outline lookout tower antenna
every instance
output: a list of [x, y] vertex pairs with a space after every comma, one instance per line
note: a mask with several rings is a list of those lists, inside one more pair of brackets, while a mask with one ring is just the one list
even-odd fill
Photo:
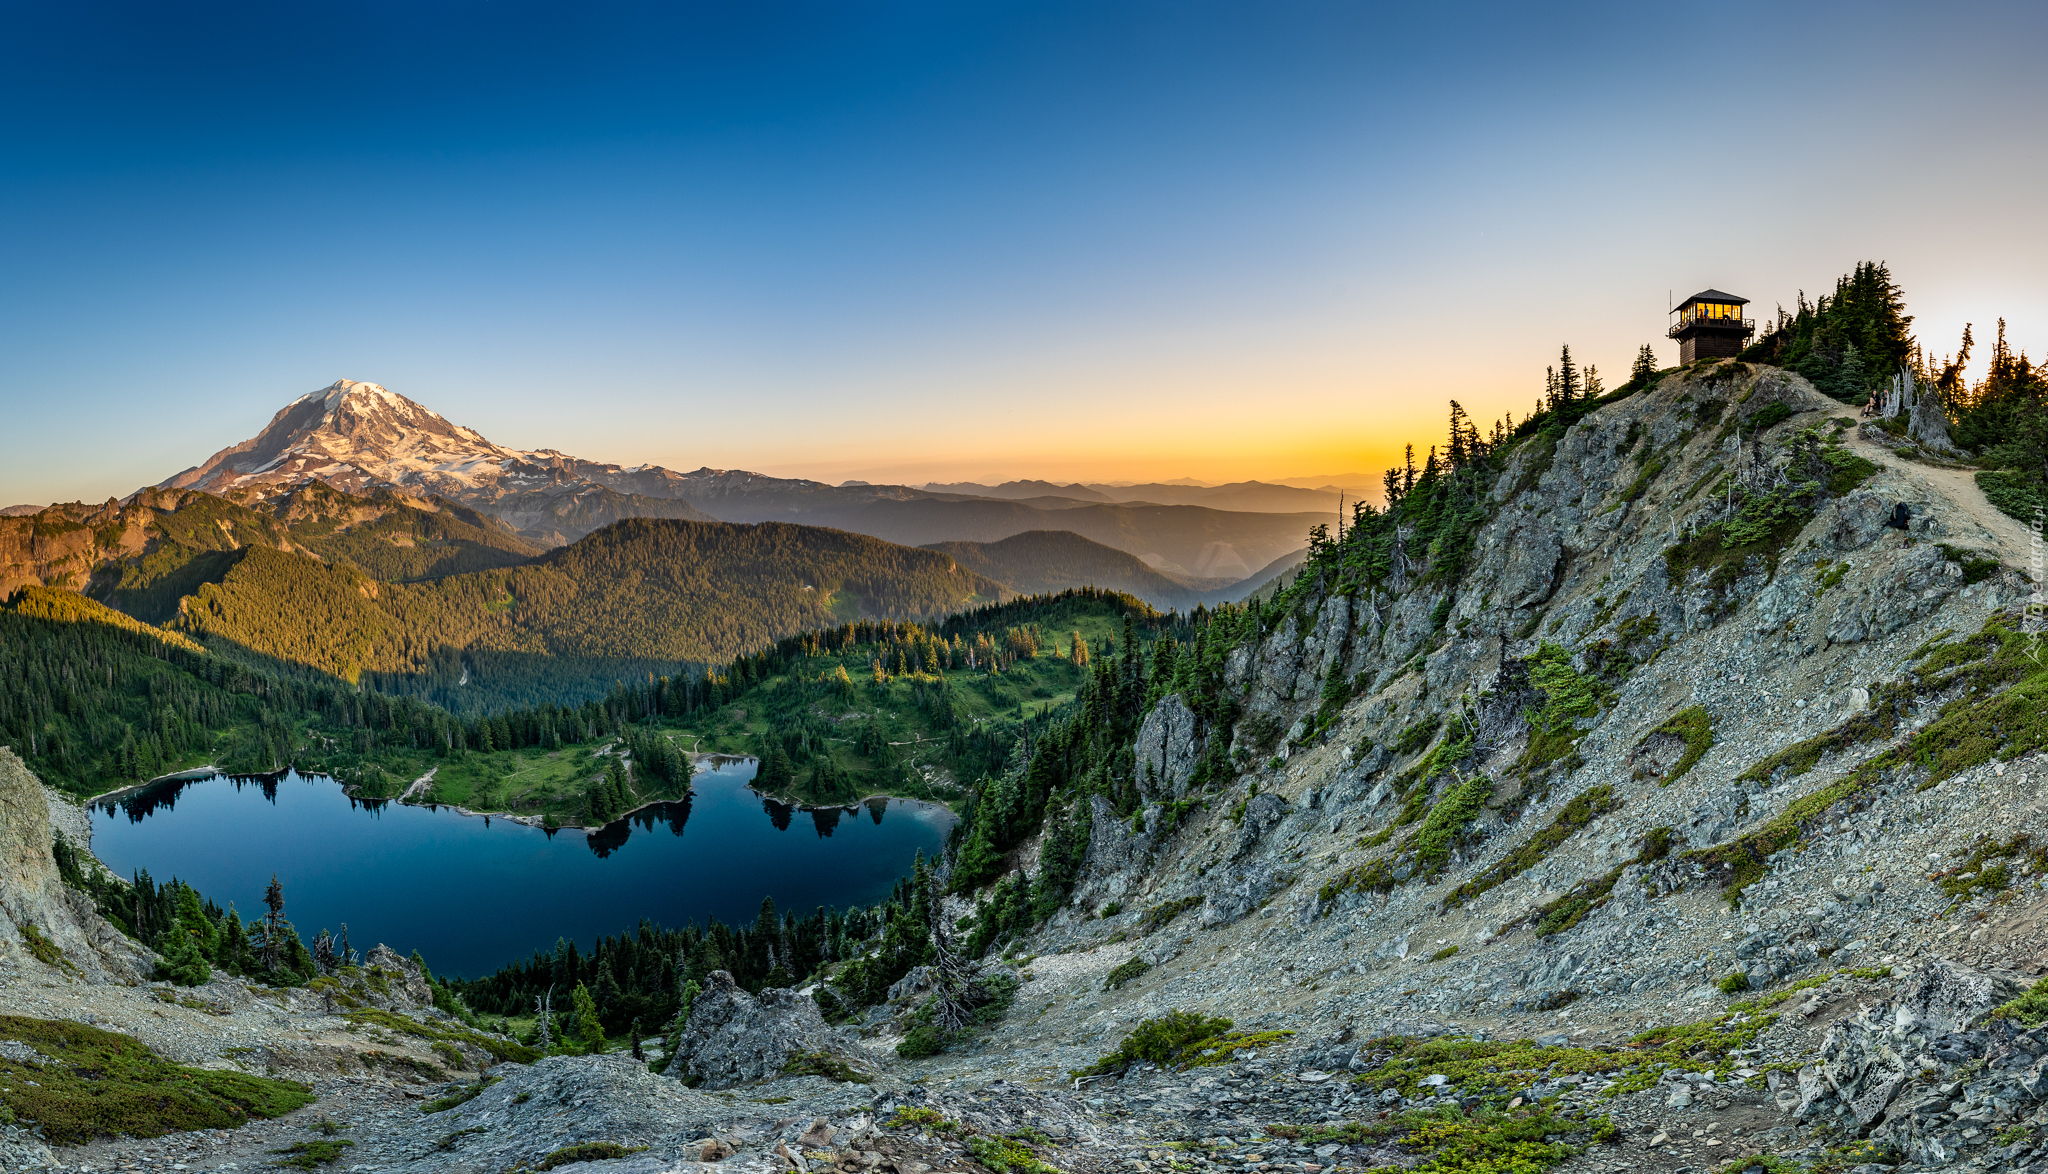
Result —
[[1754, 320], [1741, 316], [1748, 299], [1709, 288], [1691, 296], [1670, 312], [1678, 316], [1668, 329], [1667, 336], [1680, 341], [1680, 364], [1689, 363], [1698, 358], [1715, 357], [1734, 357], [1740, 354], [1755, 329]]

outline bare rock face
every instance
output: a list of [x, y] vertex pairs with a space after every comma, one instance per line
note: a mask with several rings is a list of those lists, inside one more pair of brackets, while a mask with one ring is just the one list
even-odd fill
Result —
[[1141, 782], [1150, 797], [1179, 799], [1184, 796], [1200, 755], [1196, 716], [1176, 693], [1159, 702], [1145, 718], [1139, 731], [1136, 750]]
[[433, 1006], [433, 993], [419, 964], [380, 943], [365, 955], [363, 961], [366, 973], [383, 981], [371, 984], [373, 991], [366, 991], [360, 997], [386, 1009], [405, 1010]]
[[1090, 796], [1092, 816], [1088, 846], [1084, 854], [1081, 873], [1075, 886], [1072, 903], [1085, 908], [1105, 899], [1122, 899], [1142, 880], [1154, 846], [1154, 838], [1142, 831], [1133, 829], [1129, 819], [1119, 816], [1114, 807], [1100, 795]]
[[2009, 981], [1937, 957], [1920, 966], [1916, 981], [1895, 1001], [1875, 1007], [1828, 1030], [1815, 1063], [1800, 1071], [1797, 1116], [1805, 1121], [1838, 1121], [1864, 1129], [1892, 1114], [1890, 1108], [1917, 1072], [1940, 1069], [1942, 1060], [1973, 1051], [1982, 1053], [1984, 1034], [1969, 1029], [2018, 991]]
[[1914, 403], [1908, 425], [1908, 433], [1928, 450], [1939, 453], [1953, 453], [1958, 451], [1948, 432], [1945, 414], [1937, 394], [1921, 394]]
[[728, 971], [713, 971], [708, 977], [708, 987], [695, 998], [674, 1057], [664, 1075], [694, 1081], [700, 1088], [721, 1089], [778, 1075], [793, 1055], [822, 1048], [827, 1028], [814, 1000], [788, 989], [771, 988], [754, 997], [738, 986]]
[[64, 885], [55, 862], [49, 802], [39, 781], [11, 749], [0, 747], [0, 909], [7, 923], [0, 926], [0, 955], [11, 953], [91, 980], [131, 983], [147, 976], [150, 960], [147, 952], [121, 935], [96, 914], [89, 899]]
[[1839, 552], [1849, 552], [1867, 547], [1884, 533], [1893, 514], [1893, 503], [1866, 490], [1856, 490], [1832, 504], [1827, 538], [1833, 549]]

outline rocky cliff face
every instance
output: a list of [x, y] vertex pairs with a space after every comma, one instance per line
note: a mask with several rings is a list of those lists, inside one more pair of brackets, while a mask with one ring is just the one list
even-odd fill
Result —
[[[1045, 989], [1052, 1037], [1111, 1042], [1122, 1025], [1178, 1007], [1308, 1031], [1443, 1033], [1614, 1043], [1645, 1027], [1710, 1018], [1732, 1001], [1855, 970], [1876, 999], [1969, 1007], [1829, 1043], [1803, 1013], [1759, 1040], [1746, 1065], [1788, 1064], [1767, 1108], [1840, 1127], [1828, 1105], [1862, 1103], [1846, 1120], [1852, 1135], [1907, 1091], [1865, 1071], [1861, 1084], [1828, 1074], [1888, 1047], [1913, 1068], [1901, 1042], [1962, 1031], [2048, 967], [2048, 908], [2025, 837], [2048, 818], [2048, 758], [2026, 663], [2007, 662], [2025, 643], [2026, 562], [1984, 502], [1859, 436], [1840, 406], [1785, 371], [1706, 364], [1586, 416], [1548, 451], [1525, 448], [1499, 477], [1465, 574], [1446, 583], [1420, 557], [1375, 589], [1310, 592], [1272, 630], [1230, 654], [1235, 778], [1168, 829], [1163, 820], [1208, 731], [1174, 698], [1147, 717], [1135, 746], [1147, 806], [1135, 822], [1099, 804], [1075, 901], [1032, 944], [1046, 956], [1144, 960], [1151, 972], [1119, 990]], [[1754, 519], [1729, 503], [1795, 497], [1801, 459], [1827, 470], [1801, 511], [1755, 525], [1771, 537], [1718, 561], [1700, 536]], [[1957, 1099], [1941, 1120], [1895, 1140], [1931, 1168], [1970, 1148]], [[1932, 1070], [2028, 1053], [2025, 1038], [1959, 1050]], [[2016, 1123], [2038, 1107], [2031, 1093], [1985, 1119]], [[1333, 675], [1351, 696], [1332, 716], [1326, 707]], [[1927, 995], [1928, 981], [1978, 993]]]
[[0, 927], [0, 966], [49, 971], [94, 982], [133, 983], [147, 976], [150, 955], [123, 937], [95, 913], [90, 899], [63, 884], [53, 853], [53, 830], [49, 805], [55, 801], [11, 749], [0, 747], [0, 909], [9, 924]]

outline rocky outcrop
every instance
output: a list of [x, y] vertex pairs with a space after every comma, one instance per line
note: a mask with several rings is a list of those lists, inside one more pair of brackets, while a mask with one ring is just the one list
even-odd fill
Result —
[[1796, 1116], [1802, 1121], [1839, 1127], [1890, 1145], [1922, 1165], [1942, 1166], [1952, 1162], [1981, 1131], [2015, 1123], [2048, 1100], [2048, 1026], [2027, 1030], [2006, 1021], [1985, 1022], [1990, 1012], [2017, 992], [2006, 980], [1937, 957], [1921, 967], [1915, 982], [1896, 999], [1868, 1008], [1830, 1029], [1814, 1062], [1799, 1071]]
[[1145, 718], [1138, 733], [1136, 751], [1141, 786], [1148, 799], [1185, 797], [1189, 781], [1194, 772], [1201, 750], [1197, 718], [1179, 694], [1175, 694], [1159, 702]]
[[827, 1029], [816, 1003], [809, 997], [783, 988], [768, 988], [755, 997], [738, 986], [729, 972], [716, 970], [709, 975], [707, 988], [696, 997], [681, 1033], [679, 1045], [664, 1073], [699, 1087], [721, 1089], [778, 1075], [793, 1055], [821, 1049]]
[[46, 966], [95, 981], [133, 982], [146, 977], [151, 956], [98, 917], [89, 898], [63, 884], [53, 853], [53, 835], [48, 798], [40, 783], [13, 750], [0, 746], [0, 910], [8, 924], [0, 925], [0, 960]]

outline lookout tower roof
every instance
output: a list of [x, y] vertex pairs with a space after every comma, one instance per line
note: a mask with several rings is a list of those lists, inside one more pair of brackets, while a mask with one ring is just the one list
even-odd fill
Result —
[[1682, 311], [1697, 303], [1710, 303], [1743, 305], [1748, 304], [1748, 299], [1711, 288], [1690, 296], [1678, 305], [1672, 312]]

